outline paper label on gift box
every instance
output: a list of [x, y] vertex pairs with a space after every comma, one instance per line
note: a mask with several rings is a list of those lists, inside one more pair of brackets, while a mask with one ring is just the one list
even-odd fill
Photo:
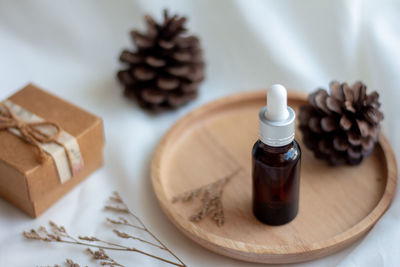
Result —
[[[53, 158], [61, 183], [65, 183], [80, 170], [83, 168], [84, 164], [78, 143], [75, 137], [63, 130], [62, 129], [57, 141], [63, 145], [62, 146], [54, 142], [50, 143], [39, 143], [42, 148]], [[9, 100], [5, 100], [4, 103], [14, 114], [18, 119], [27, 123], [44, 122], [45, 120]], [[40, 131], [46, 134], [52, 135], [54, 130], [52, 127], [41, 126], [37, 126]], [[22, 136], [19, 130], [14, 128], [10, 128], [9, 131], [16, 135], [22, 137]], [[68, 150], [69, 158], [67, 152]]]

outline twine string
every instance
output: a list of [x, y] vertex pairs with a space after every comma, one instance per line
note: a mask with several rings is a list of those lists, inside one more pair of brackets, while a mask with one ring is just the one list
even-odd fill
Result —
[[[18, 130], [22, 138], [33, 145], [38, 151], [40, 163], [42, 163], [47, 159], [47, 155], [43, 148], [42, 148], [41, 144], [51, 143], [55, 143], [63, 147], [66, 153], [71, 171], [73, 171], [72, 164], [72, 158], [69, 151], [64, 144], [58, 141], [62, 131], [61, 127], [57, 123], [45, 121], [41, 122], [26, 122], [19, 119], [7, 105], [3, 104], [0, 107], [0, 130], [7, 130], [11, 128]], [[40, 129], [40, 127], [47, 127], [54, 128], [55, 132], [52, 134], [48, 134]]]

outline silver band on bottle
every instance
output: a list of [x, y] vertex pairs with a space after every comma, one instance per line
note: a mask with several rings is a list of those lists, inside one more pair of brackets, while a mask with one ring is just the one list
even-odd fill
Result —
[[287, 107], [289, 114], [288, 118], [283, 121], [270, 121], [265, 118], [266, 107], [263, 107], [259, 113], [259, 139], [265, 144], [269, 146], [278, 147], [284, 146], [291, 143], [294, 139], [295, 133], [295, 113], [293, 109], [289, 107]]

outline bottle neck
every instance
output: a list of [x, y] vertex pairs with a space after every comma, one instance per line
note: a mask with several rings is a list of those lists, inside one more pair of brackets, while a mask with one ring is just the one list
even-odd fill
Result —
[[293, 141], [288, 144], [281, 146], [270, 146], [266, 144], [260, 140], [260, 146], [266, 151], [270, 153], [283, 153], [289, 150], [290, 149], [294, 146], [294, 141]]

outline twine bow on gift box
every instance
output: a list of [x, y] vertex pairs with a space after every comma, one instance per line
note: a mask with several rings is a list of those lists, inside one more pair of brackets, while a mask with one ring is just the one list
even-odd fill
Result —
[[48, 155], [52, 157], [55, 166], [61, 183], [65, 183], [81, 170], [83, 169], [84, 163], [80, 148], [78, 143], [74, 136], [70, 134], [60, 127], [57, 123], [49, 122], [8, 99], [0, 103], [0, 131], [7, 130], [14, 134], [33, 146], [39, 153], [40, 164], [44, 162]]
[[[23, 139], [30, 143], [38, 150], [41, 164], [47, 157], [47, 154], [41, 146], [40, 144], [51, 143], [53, 142], [59, 145], [65, 146], [56, 140], [60, 137], [61, 131], [61, 127], [57, 123], [44, 121], [42, 122], [26, 122], [19, 119], [17, 117], [10, 109], [7, 105], [1, 103], [0, 108], [0, 130], [17, 129]], [[41, 127], [50, 127], [55, 129], [54, 134], [48, 134], [39, 128]], [[69, 158], [68, 152], [67, 157]]]

